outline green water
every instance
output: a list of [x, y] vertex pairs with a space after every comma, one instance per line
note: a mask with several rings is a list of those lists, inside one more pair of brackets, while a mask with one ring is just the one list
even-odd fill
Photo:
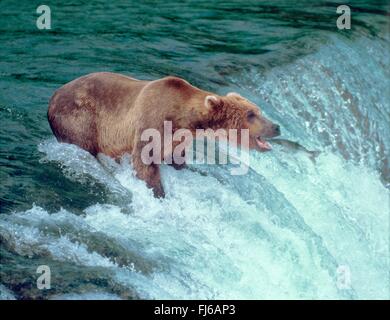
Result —
[[[339, 34], [343, 37], [353, 37], [363, 34], [382, 34], [388, 25], [384, 16], [387, 1], [351, 1], [357, 9], [352, 18], [353, 27], [351, 31], [340, 32], [336, 27], [335, 1], [314, 4], [310, 1], [220, 1], [215, 2], [205, 1], [70, 1], [65, 4], [47, 2], [52, 12], [52, 30], [38, 30], [36, 25], [38, 1], [12, 1], [2, 0], [0, 4], [1, 17], [0, 32], [1, 47], [0, 51], [1, 165], [1, 202], [2, 212], [26, 209], [33, 203], [54, 208], [67, 204], [73, 207], [82, 208], [97, 196], [101, 197], [101, 190], [90, 191], [79, 185], [76, 190], [62, 185], [70, 184], [54, 166], [39, 166], [36, 145], [51, 134], [46, 118], [48, 100], [56, 88], [71, 80], [87, 73], [99, 71], [110, 71], [128, 74], [139, 78], [152, 79], [168, 75], [180, 76], [205, 89], [221, 92], [229, 85], [229, 76], [239, 74], [243, 70], [255, 67], [261, 70], [289, 62], [306, 53], [313, 51], [326, 40], [330, 33]], [[93, 193], [87, 197], [81, 196], [87, 193]]]

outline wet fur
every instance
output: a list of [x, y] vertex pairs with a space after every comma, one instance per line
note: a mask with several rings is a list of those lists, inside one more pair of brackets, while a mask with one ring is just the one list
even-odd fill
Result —
[[[205, 129], [232, 128], [239, 129], [248, 127], [245, 121], [248, 109], [259, 113], [258, 108], [243, 98], [236, 94], [221, 97], [212, 93], [196, 88], [184, 80], [176, 77], [167, 77], [152, 81], [144, 81], [118, 74], [106, 72], [88, 74], [64, 85], [55, 92], [49, 103], [48, 118], [52, 130], [58, 141], [75, 144], [97, 157], [100, 152], [113, 158], [119, 158], [125, 153], [131, 154], [134, 168], [138, 178], [144, 180], [158, 198], [165, 195], [161, 182], [159, 165], [155, 164], [147, 165], [141, 161], [141, 150], [149, 142], [143, 142], [140, 138], [144, 129], [153, 128], [159, 130], [162, 134], [164, 120], [171, 120], [175, 131], [180, 128], [190, 129], [194, 134], [196, 129], [201, 128]], [[258, 114], [257, 130], [267, 130], [270, 122]], [[209, 106], [205, 106], [206, 97], [211, 95], [215, 98], [216, 103]]]

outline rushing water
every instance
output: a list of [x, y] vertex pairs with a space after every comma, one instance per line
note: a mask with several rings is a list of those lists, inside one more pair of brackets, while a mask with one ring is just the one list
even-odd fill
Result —
[[[52, 6], [52, 31], [40, 31], [35, 27], [36, 9], [40, 2], [1, 0], [0, 5], [0, 165], [0, 298], [102, 299], [133, 298], [225, 298], [250, 299], [339, 298], [343, 299], [390, 298], [389, 259], [390, 107], [389, 6], [387, 1], [344, 1], [352, 8], [352, 30], [336, 29], [336, 2], [290, 1], [149, 1], [70, 1]], [[183, 77], [199, 87], [222, 94], [235, 90], [260, 105], [267, 116], [281, 124], [283, 138], [300, 144], [274, 144], [274, 151], [265, 154], [251, 153], [249, 173], [242, 176], [230, 176], [229, 166], [195, 165], [180, 171], [163, 166], [162, 174], [167, 196], [164, 200], [155, 199], [142, 181], [135, 178], [127, 157], [119, 164], [108, 158], [103, 159], [104, 166], [87, 153], [75, 146], [57, 143], [53, 137], [46, 119], [47, 103], [54, 90], [66, 82], [86, 73], [103, 70], [124, 73], [140, 78], [152, 79], [171, 74]], [[51, 290], [37, 290], [38, 265], [49, 265], [52, 275]]]

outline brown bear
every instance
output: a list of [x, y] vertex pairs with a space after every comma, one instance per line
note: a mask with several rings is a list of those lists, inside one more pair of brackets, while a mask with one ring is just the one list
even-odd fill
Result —
[[280, 134], [280, 127], [264, 117], [258, 107], [246, 99], [235, 93], [222, 96], [196, 88], [186, 81], [180, 78], [171, 76], [152, 81], [139, 80], [123, 75], [106, 72], [99, 72], [80, 77], [64, 85], [56, 91], [49, 102], [48, 119], [52, 130], [58, 141], [75, 144], [96, 156], [100, 153], [117, 158], [128, 152], [132, 157], [133, 167], [138, 178], [144, 180], [153, 191], [156, 197], [164, 197], [165, 194], [161, 183], [159, 165], [154, 163], [146, 164], [141, 160], [141, 152], [146, 143], [140, 138], [142, 133], [145, 129], [152, 128], [162, 132], [164, 121], [172, 121], [174, 130], [185, 128], [193, 132], [197, 129], [249, 129], [249, 148], [255, 149], [259, 151], [266, 151], [271, 149], [270, 144], [264, 139], [274, 137]]

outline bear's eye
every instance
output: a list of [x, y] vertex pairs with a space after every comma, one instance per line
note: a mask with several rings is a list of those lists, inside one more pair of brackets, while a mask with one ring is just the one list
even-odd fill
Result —
[[249, 122], [253, 122], [255, 120], [256, 116], [256, 114], [252, 111], [248, 111], [247, 116], [247, 118]]

